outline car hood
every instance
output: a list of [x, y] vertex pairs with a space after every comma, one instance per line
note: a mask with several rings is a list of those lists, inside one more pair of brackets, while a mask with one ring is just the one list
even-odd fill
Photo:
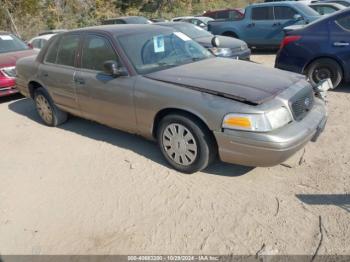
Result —
[[17, 60], [21, 58], [37, 54], [37, 51], [36, 51], [32, 49], [28, 49], [28, 50], [19, 51], [4, 53], [0, 53], [0, 67], [13, 66], [15, 66]]
[[[219, 39], [220, 45], [219, 47], [226, 48], [238, 48], [245, 44], [243, 41], [235, 38], [223, 36], [216, 36]], [[203, 46], [207, 48], [209, 48], [213, 47], [212, 42], [211, 44], [212, 38], [215, 36], [210, 37], [211, 36], [207, 36], [205, 37], [199, 37], [194, 39], [195, 41], [199, 43]]]
[[301, 75], [276, 69], [268, 68], [264, 66], [250, 62], [235, 60], [224, 58], [212, 58], [152, 73], [145, 75], [145, 77], [155, 80], [178, 85], [204, 92], [213, 94], [256, 105], [261, 104], [271, 99], [305, 77]]

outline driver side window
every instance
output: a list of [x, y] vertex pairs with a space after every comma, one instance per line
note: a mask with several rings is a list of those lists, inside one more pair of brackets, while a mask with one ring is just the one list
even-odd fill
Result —
[[107, 39], [103, 37], [92, 35], [87, 35], [84, 41], [82, 52], [81, 67], [87, 69], [98, 71], [104, 71], [104, 62], [111, 60], [118, 62], [118, 58], [115, 52]]

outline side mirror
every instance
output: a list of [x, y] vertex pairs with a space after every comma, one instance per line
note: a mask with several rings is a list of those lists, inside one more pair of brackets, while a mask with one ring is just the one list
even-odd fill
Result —
[[212, 46], [215, 47], [219, 47], [220, 43], [219, 39], [215, 36], [214, 36], [211, 41]]
[[104, 62], [104, 72], [114, 77], [125, 76], [129, 75], [125, 69], [125, 68], [119, 66], [117, 62], [112, 60], [111, 60]]
[[34, 48], [32, 44], [31, 43], [27, 43], [27, 46], [31, 49], [33, 49]]
[[295, 14], [293, 17], [294, 20], [297, 21], [303, 20], [303, 17], [299, 14]]

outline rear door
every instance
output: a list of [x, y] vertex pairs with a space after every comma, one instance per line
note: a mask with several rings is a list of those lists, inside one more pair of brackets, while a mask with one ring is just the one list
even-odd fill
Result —
[[251, 14], [251, 22], [246, 25], [246, 35], [245, 40], [251, 45], [270, 45], [271, 41], [271, 32], [273, 29], [274, 20], [273, 13], [273, 6], [263, 6], [261, 7], [252, 7]]
[[[346, 68], [350, 68], [350, 17], [349, 13], [337, 18], [335, 21], [330, 21], [329, 28], [331, 49], [334, 56], [340, 57], [343, 63], [345, 64]], [[346, 75], [349, 76], [350, 72], [345, 72]]]
[[39, 67], [39, 77], [45, 87], [47, 87], [56, 104], [59, 105], [69, 111], [79, 113], [79, 110], [76, 96], [75, 87], [74, 76], [76, 72], [76, 59], [81, 39], [81, 34], [67, 34], [55, 40], [50, 46], [46, 54], [43, 63]]
[[134, 77], [125, 76], [117, 77], [116, 78], [104, 73], [104, 62], [111, 60], [118, 62], [119, 66], [121, 63], [119, 57], [114, 48], [111, 40], [103, 35], [88, 33], [84, 37], [80, 62], [80, 67], [75, 76], [79, 104], [83, 114], [87, 118], [120, 129], [127, 131], [135, 131], [136, 122], [133, 104], [133, 90], [135, 81]]

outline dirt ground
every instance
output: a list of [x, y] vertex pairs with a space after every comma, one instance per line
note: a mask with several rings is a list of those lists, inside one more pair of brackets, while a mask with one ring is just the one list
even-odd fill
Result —
[[[255, 254], [314, 254], [319, 246], [318, 254], [350, 254], [350, 115], [350, 87], [345, 86], [329, 93], [329, 119], [326, 129], [317, 142], [308, 144], [306, 148], [285, 164], [270, 168], [250, 168], [225, 164], [218, 162], [203, 172], [192, 175], [185, 175], [170, 169], [161, 156], [155, 144], [138, 137], [121, 132], [78, 118], [73, 118], [58, 128], [45, 127], [39, 120], [31, 100], [17, 96], [0, 100], [0, 154], [0, 254], [7, 254]], [[274, 55], [253, 55], [253, 60], [273, 67]]]

